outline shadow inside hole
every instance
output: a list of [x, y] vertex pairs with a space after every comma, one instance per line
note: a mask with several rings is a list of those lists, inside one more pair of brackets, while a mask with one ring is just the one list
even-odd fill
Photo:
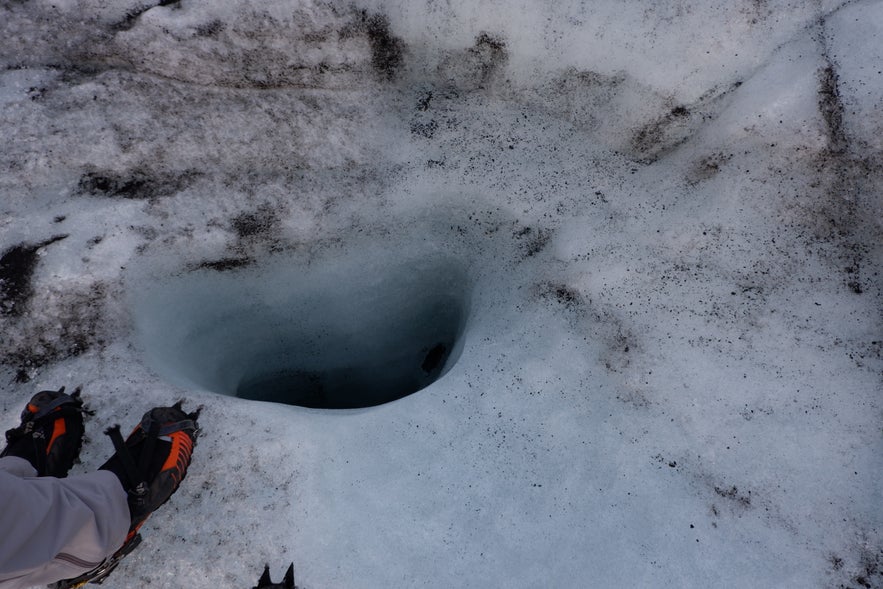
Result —
[[236, 389], [236, 396], [247, 399], [283, 403], [312, 408], [344, 409], [370, 407], [396, 400], [425, 388], [439, 377], [456, 344], [462, 319], [460, 306], [453, 301], [413, 309], [411, 314], [398, 315], [388, 325], [386, 321], [371, 326], [372, 321], [363, 318], [356, 327], [369, 339], [365, 341], [354, 341], [348, 328], [337, 333], [326, 325], [320, 336], [298, 338], [274, 351], [279, 357], [268, 362], [266, 358], [244, 375]]

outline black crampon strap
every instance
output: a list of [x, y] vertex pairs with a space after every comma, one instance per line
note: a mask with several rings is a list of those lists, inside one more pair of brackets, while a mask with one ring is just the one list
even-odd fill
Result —
[[198, 429], [194, 420], [190, 419], [186, 419], [174, 423], [168, 424], [160, 428], [157, 435], [159, 437], [166, 436], [174, 432], [188, 430], [196, 431]]
[[40, 408], [38, 412], [30, 418], [35, 421], [47, 415], [59, 407], [68, 404], [77, 404], [76, 400], [69, 395], [63, 394], [51, 402]]
[[138, 468], [143, 478], [144, 474], [148, 472], [155, 449], [155, 444], [159, 433], [160, 427], [159, 423], [155, 421], [151, 421], [145, 431], [146, 435], [146, 439], [141, 452]]
[[143, 497], [147, 491], [147, 485], [143, 475], [136, 466], [133, 458], [121, 434], [119, 425], [114, 425], [106, 430], [104, 433], [110, 437], [116, 452], [120, 460], [131, 485], [131, 489], [130, 493], [137, 497]]
[[81, 391], [81, 387], [77, 387], [72, 394], [68, 394], [64, 393], [65, 387], [63, 386], [56, 391], [43, 391], [49, 393], [57, 393], [57, 397], [45, 405], [40, 407], [38, 411], [34, 414], [29, 414], [27, 408], [23, 411], [22, 418], [26, 418], [35, 421], [51, 413], [59, 407], [68, 406], [64, 408], [74, 412], [93, 414], [87, 411], [80, 396]]
[[[181, 419], [173, 422], [169, 422], [161, 426], [156, 434], [159, 437], [167, 436], [174, 432], [188, 430], [198, 433], [198, 427], [196, 422], [202, 410], [202, 406], [197, 407], [197, 409], [189, 414], [184, 414], [182, 407], [183, 401], [177, 401], [171, 408], [179, 411], [186, 416], [186, 419]], [[153, 425], [158, 422], [153, 416], [153, 411], [149, 411], [143, 417], [140, 425], [142, 430], [146, 432], [151, 430]]]
[[[34, 467], [38, 473], [42, 473], [46, 472], [47, 466], [47, 447], [48, 441], [43, 434], [41, 430], [33, 430], [32, 427], [28, 427], [25, 429], [27, 430], [34, 447], [34, 458], [35, 462]], [[27, 425], [33, 426], [33, 422]]]

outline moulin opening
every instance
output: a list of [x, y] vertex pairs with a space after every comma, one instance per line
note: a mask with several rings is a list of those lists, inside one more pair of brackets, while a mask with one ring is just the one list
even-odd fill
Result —
[[421, 303], [390, 313], [374, 313], [369, 309], [354, 308], [355, 312], [342, 321], [338, 311], [333, 319], [307, 331], [300, 331], [291, 324], [292, 333], [284, 334], [285, 326], [279, 326], [267, 334], [276, 341], [275, 346], [261, 351], [239, 380], [235, 394], [241, 398], [290, 404], [313, 408], [343, 409], [375, 406], [398, 399], [423, 389], [438, 378], [457, 342], [462, 311], [456, 300], [433, 297], [433, 293], [423, 291]]
[[386, 262], [388, 256], [362, 252], [327, 264], [272, 263], [261, 267], [219, 271], [206, 267], [171, 278], [139, 297], [135, 315], [137, 332], [151, 367], [171, 382], [247, 399], [326, 409], [366, 408], [390, 402], [424, 389], [453, 367], [462, 346], [461, 337], [468, 313], [468, 286], [462, 266], [454, 261], [433, 256]]

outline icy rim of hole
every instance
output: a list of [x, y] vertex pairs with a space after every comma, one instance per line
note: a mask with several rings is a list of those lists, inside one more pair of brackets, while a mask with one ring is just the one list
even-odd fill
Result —
[[135, 297], [134, 316], [137, 339], [151, 368], [171, 383], [243, 398], [323, 409], [351, 409], [380, 405], [417, 392], [443, 376], [455, 364], [462, 349], [462, 335], [469, 315], [470, 287], [465, 265], [453, 256], [435, 252], [409, 256], [352, 247], [340, 255], [318, 262], [278, 259], [250, 268], [221, 272], [205, 269], [172, 275], [145, 288]]

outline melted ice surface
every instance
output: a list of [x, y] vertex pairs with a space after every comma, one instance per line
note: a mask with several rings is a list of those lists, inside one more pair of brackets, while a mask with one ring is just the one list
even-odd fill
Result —
[[[95, 469], [112, 450], [98, 432], [112, 423], [134, 424], [148, 408], [180, 399], [206, 406], [192, 468], [178, 493], [142, 529], [146, 542], [104, 586], [250, 587], [268, 561], [276, 579], [293, 560], [299, 586], [312, 587], [807, 587], [881, 586], [881, 341], [883, 3], [876, 1], [539, 2], [519, 0], [206, 1], [165, 3], [33, 0], [0, 4], [0, 376], [0, 428], [11, 428], [34, 390], [80, 385], [94, 410], [78, 473]], [[358, 411], [303, 407], [327, 390]]]

